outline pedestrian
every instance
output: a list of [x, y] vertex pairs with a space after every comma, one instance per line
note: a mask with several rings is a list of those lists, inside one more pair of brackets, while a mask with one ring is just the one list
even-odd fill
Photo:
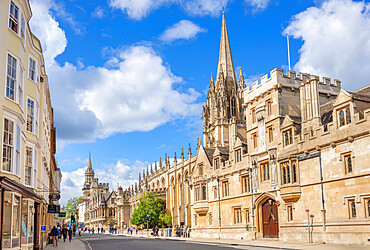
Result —
[[189, 226], [188, 225], [187, 232], [187, 237], [190, 238], [191, 227]]
[[138, 227], [136, 227], [136, 235], [138, 232]]
[[186, 226], [183, 226], [183, 233], [182, 231], [183, 237], [186, 237], [186, 228], [187, 230]]
[[98, 234], [100, 230], [100, 229], [99, 227], [98, 230]]
[[53, 246], [55, 246], [55, 243], [57, 247], [58, 245], [58, 234], [59, 236], [57, 228], [54, 226], [51, 231], [51, 234], [50, 235], [52, 236]]
[[62, 230], [63, 237], [64, 243], [66, 240], [68, 231], [65, 225]]
[[73, 226], [73, 237], [75, 237], [76, 232], [76, 228], [77, 227]]
[[82, 228], [81, 227], [77, 230], [79, 231], [79, 236], [81, 237]]
[[103, 231], [103, 227], [101, 227], [101, 233], [105, 232]]
[[156, 236], [159, 236], [158, 232], [159, 234], [159, 229], [157, 225], [156, 227]]
[[72, 239], [72, 237], [73, 231], [71, 226], [68, 231], [69, 241], [70, 243]]
[[115, 227], [115, 228], [114, 231], [115, 229], [115, 234], [117, 234], [117, 227]]

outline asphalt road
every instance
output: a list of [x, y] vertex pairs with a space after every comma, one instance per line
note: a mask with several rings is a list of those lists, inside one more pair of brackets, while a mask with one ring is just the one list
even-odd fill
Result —
[[204, 243], [174, 240], [166, 239], [146, 238], [142, 238], [122, 236], [115, 236], [96, 234], [84, 234], [80, 239], [84, 241], [88, 248], [91, 247], [92, 250], [98, 250], [137, 249], [144, 250], [142, 249], [159, 250], [191, 250], [195, 249], [210, 250], [227, 250], [240, 249], [257, 250], [272, 249], [268, 248], [243, 246], [220, 244]]

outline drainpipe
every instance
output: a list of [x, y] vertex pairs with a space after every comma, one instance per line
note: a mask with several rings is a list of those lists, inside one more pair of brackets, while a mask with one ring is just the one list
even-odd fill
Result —
[[321, 150], [317, 150], [319, 151], [319, 155], [320, 171], [320, 179], [321, 185], [322, 201], [322, 210], [325, 210], [325, 204], [324, 195], [323, 182], [322, 167], [321, 152]]
[[221, 179], [217, 178], [218, 186], [218, 198], [219, 214], [219, 239], [221, 239], [221, 215], [220, 200], [220, 180]]
[[254, 214], [254, 202], [253, 187], [252, 172], [252, 168], [249, 169], [250, 173], [250, 185], [251, 195], [251, 199], [252, 215], [252, 240], [256, 239], [254, 237], [254, 229], [255, 225]]

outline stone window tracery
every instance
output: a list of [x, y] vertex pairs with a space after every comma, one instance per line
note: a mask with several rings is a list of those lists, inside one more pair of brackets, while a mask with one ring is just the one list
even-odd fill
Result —
[[344, 160], [345, 168], [345, 173], [348, 174], [353, 173], [353, 167], [351, 154], [347, 154], [343, 156]]
[[236, 162], [240, 162], [242, 160], [242, 156], [241, 149], [237, 149], [239, 150], [236, 150]]
[[287, 146], [292, 144], [293, 142], [293, 136], [292, 129], [290, 129], [288, 130], [283, 133], [284, 139], [284, 146]]
[[234, 211], [234, 224], [238, 224], [242, 223], [242, 213], [241, 208], [235, 208]]
[[261, 177], [261, 181], [266, 181], [270, 179], [270, 169], [268, 161], [260, 164]]
[[347, 125], [351, 123], [351, 115], [350, 108], [348, 107], [341, 109], [338, 114], [339, 118], [339, 126], [341, 127]]
[[350, 208], [349, 207], [350, 211], [350, 218], [356, 218], [356, 207], [355, 200], [349, 200], [349, 204]]

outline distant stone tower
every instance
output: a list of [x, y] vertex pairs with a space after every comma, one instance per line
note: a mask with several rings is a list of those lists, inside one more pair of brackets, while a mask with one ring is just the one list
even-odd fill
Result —
[[[213, 75], [211, 74], [206, 104], [203, 108], [202, 119], [203, 117], [203, 138], [204, 146], [209, 147], [233, 147], [233, 138], [236, 138], [238, 132], [245, 130], [245, 125], [244, 112], [242, 107], [243, 101], [243, 90], [245, 87], [243, 75], [241, 70], [241, 68], [238, 81], [236, 77], [231, 52], [226, 24], [224, 11], [223, 13], [220, 45], [218, 67], [217, 71], [216, 82], [214, 82]], [[232, 128], [232, 123], [235, 126]]]
[[85, 181], [83, 189], [82, 188], [83, 193], [83, 197], [89, 197], [90, 195], [90, 191], [92, 182], [94, 178], [94, 172], [92, 168], [91, 158], [91, 154], [89, 152], [89, 159], [88, 166], [85, 172]]

